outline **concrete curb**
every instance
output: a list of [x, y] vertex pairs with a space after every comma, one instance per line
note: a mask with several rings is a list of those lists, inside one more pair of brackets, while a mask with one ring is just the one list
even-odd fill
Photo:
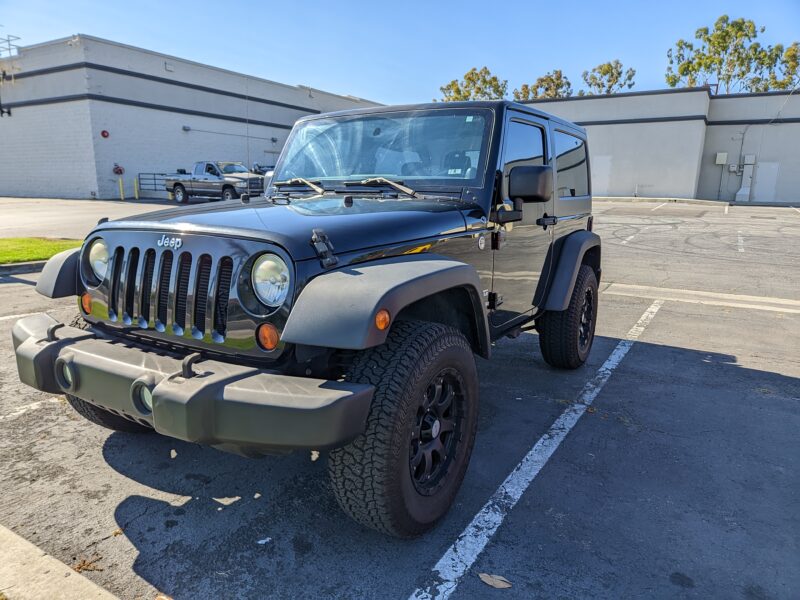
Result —
[[54, 600], [117, 600], [115, 596], [29, 542], [0, 525], [0, 591], [10, 600], [39, 600], [43, 598]]
[[16, 263], [4, 264], [0, 264], [0, 276], [18, 274], [34, 273], [41, 272], [47, 261], [44, 260], [40, 261], [35, 261]]
[[723, 206], [730, 203], [723, 201], [711, 200], [659, 197], [661, 198], [639, 197], [611, 197], [593, 196], [593, 201], [606, 202], [623, 202], [646, 203], [676, 203], [693, 204], [710, 205]]

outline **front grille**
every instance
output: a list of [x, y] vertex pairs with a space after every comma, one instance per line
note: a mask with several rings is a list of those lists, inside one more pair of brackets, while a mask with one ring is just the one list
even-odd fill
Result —
[[217, 302], [215, 303], [214, 320], [214, 328], [217, 333], [224, 337], [227, 325], [227, 306], [229, 298], [229, 293], [232, 274], [232, 260], [225, 256], [220, 262], [218, 280], [218, 291]]
[[145, 329], [153, 328], [157, 331], [182, 336], [188, 330], [196, 339], [202, 339], [207, 331], [212, 333], [215, 341], [223, 341], [226, 332], [228, 307], [233, 274], [233, 260], [227, 256], [216, 260], [204, 253], [195, 261], [191, 252], [183, 251], [144, 249], [120, 246], [115, 249], [111, 263], [108, 304], [110, 321], [128, 324], [134, 323]]

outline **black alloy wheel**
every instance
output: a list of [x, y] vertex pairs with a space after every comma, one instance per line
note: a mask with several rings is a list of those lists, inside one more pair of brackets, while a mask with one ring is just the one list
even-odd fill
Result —
[[458, 451], [461, 419], [463, 412], [463, 383], [458, 373], [453, 369], [445, 369], [432, 378], [426, 389], [421, 403], [418, 408], [409, 451], [409, 464], [413, 481], [418, 492], [424, 495], [436, 493], [440, 483], [448, 471]]

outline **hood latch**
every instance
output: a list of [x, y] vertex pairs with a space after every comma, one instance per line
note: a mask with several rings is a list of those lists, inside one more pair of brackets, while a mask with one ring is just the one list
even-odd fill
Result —
[[338, 265], [338, 259], [334, 254], [334, 247], [324, 230], [320, 228], [312, 229], [311, 243], [314, 248], [316, 253], [320, 260], [321, 264], [324, 268], [330, 268]]

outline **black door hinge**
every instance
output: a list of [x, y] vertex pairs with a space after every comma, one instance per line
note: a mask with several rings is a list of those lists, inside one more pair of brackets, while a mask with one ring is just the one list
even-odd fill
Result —
[[501, 306], [503, 302], [503, 297], [495, 292], [489, 292], [488, 297], [487, 308], [490, 310], [494, 310]]
[[503, 245], [506, 239], [506, 231], [502, 229], [501, 230], [493, 231], [491, 234], [491, 249], [495, 250], [499, 250]]
[[329, 268], [338, 264], [338, 259], [334, 254], [334, 247], [323, 229], [313, 229], [311, 241], [317, 255], [320, 259], [321, 265], [325, 268]]
[[554, 216], [547, 216], [546, 214], [542, 217], [536, 220], [536, 224], [542, 226], [546, 230], [548, 226], [554, 226], [558, 221], [558, 217]]

